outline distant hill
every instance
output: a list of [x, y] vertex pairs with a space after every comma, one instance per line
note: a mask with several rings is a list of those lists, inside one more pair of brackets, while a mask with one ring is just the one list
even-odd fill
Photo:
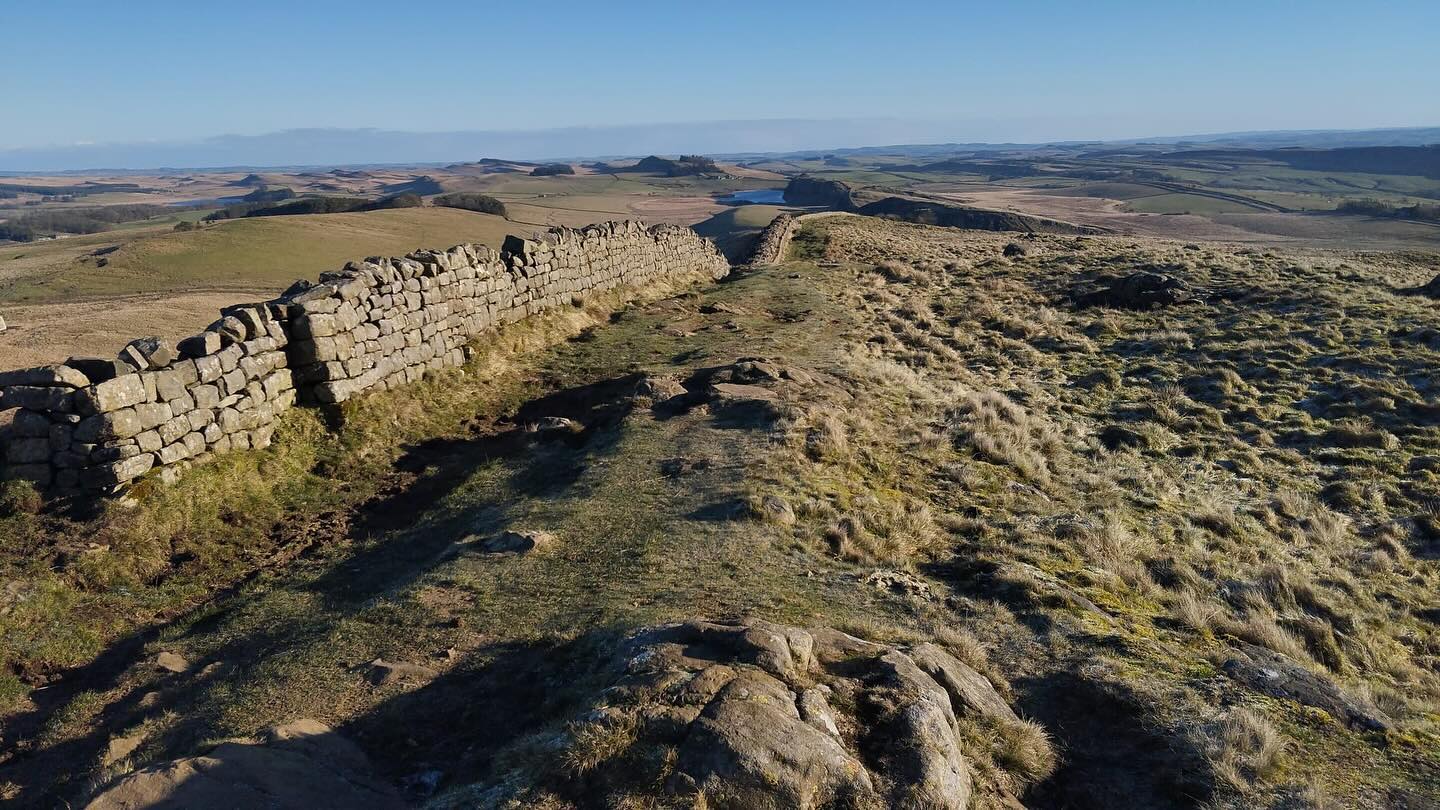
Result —
[[677, 159], [669, 159], [652, 155], [642, 159], [634, 166], [618, 171], [625, 171], [657, 174], [669, 177], [691, 176], [703, 174], [718, 173], [722, 171], [713, 159], [697, 155], [682, 155]]
[[400, 194], [404, 193], [420, 195], [430, 195], [439, 194], [445, 191], [440, 182], [433, 177], [427, 175], [418, 177], [406, 182], [388, 184], [381, 187], [382, 191], [387, 194]]
[[863, 215], [894, 219], [921, 224], [976, 230], [1071, 234], [1104, 234], [1102, 229], [1010, 212], [982, 209], [897, 197], [889, 197], [860, 207], [857, 212]]
[[1426, 146], [1398, 146], [1325, 149], [1217, 150], [1188, 150], [1157, 156], [1157, 160], [1172, 161], [1217, 160], [1266, 160], [1278, 162], [1297, 169], [1316, 171], [1349, 172], [1422, 176], [1433, 179], [1440, 179], [1440, 145]]
[[784, 198], [787, 203], [804, 206], [822, 206], [836, 210], [847, 211], [853, 210], [857, 207], [850, 188], [844, 182], [802, 175], [791, 180], [785, 189]]

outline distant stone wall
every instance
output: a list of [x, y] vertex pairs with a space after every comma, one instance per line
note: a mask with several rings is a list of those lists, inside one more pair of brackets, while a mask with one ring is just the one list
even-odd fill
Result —
[[791, 214], [783, 213], [776, 216], [772, 221], [758, 236], [754, 250], [749, 261], [749, 265], [765, 265], [783, 262], [790, 242], [798, 225], [798, 220]]
[[533, 240], [509, 236], [501, 252], [474, 245], [348, 264], [344, 271], [322, 274], [319, 284], [299, 282], [277, 300], [225, 308], [219, 321], [174, 347], [150, 337], [132, 342], [116, 360], [73, 358], [64, 364], [0, 373], [0, 411], [16, 410], [4, 439], [3, 474], [57, 490], [113, 491], [159, 467], [165, 475], [233, 448], [263, 448], [270, 443], [276, 419], [295, 404], [336, 404], [366, 391], [391, 388], [420, 378], [426, 371], [464, 363], [470, 341], [488, 329], [571, 303], [585, 293], [695, 276], [721, 278], [730, 268], [714, 244], [684, 227], [620, 222], [575, 229], [555, 229]]
[[290, 354], [303, 400], [335, 404], [367, 390], [384, 389], [415, 380], [427, 370], [463, 364], [469, 339], [493, 327], [571, 303], [576, 296], [626, 285], [643, 285], [665, 278], [699, 273], [716, 279], [728, 273], [728, 264], [712, 243], [684, 227], [664, 225], [647, 228], [629, 221], [588, 227], [582, 230], [554, 229], [536, 240], [508, 237], [501, 252], [467, 244], [444, 251], [422, 251], [403, 258], [353, 263], [340, 273], [326, 274], [319, 285], [286, 300], [293, 339]]

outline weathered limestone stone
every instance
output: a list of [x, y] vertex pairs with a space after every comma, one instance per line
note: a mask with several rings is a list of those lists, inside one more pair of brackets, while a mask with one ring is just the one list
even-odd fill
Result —
[[74, 437], [75, 441], [91, 443], [130, 438], [144, 430], [142, 421], [134, 407], [117, 410], [95, 415], [84, 420], [75, 428]]
[[91, 383], [101, 383], [134, 371], [129, 364], [117, 359], [112, 359], [77, 357], [71, 357], [66, 361], [66, 365], [79, 371], [85, 375]]
[[205, 331], [179, 341], [177, 347], [182, 357], [193, 358], [202, 358], [220, 351], [222, 347], [222, 338], [217, 332]]
[[134, 405], [147, 400], [147, 392], [141, 375], [129, 374], [98, 384], [81, 392], [78, 401], [80, 412], [91, 414], [107, 412]]
[[8, 464], [31, 464], [48, 462], [51, 454], [51, 447], [48, 438], [18, 438], [11, 440], [5, 448], [5, 458]]
[[48, 487], [54, 479], [54, 471], [50, 464], [7, 464], [0, 470], [7, 480], [14, 480], [29, 481], [40, 487]]
[[232, 316], [225, 316], [208, 326], [206, 330], [219, 335], [223, 344], [227, 346], [242, 342], [248, 338], [248, 332], [243, 322]]
[[52, 422], [43, 414], [37, 411], [21, 410], [16, 412], [11, 427], [12, 435], [22, 437], [41, 437], [48, 436]]
[[273, 810], [335, 810], [339, 808], [373, 808], [377, 810], [401, 810], [409, 805], [386, 781], [373, 775], [365, 755], [356, 746], [317, 721], [305, 719], [266, 730], [261, 740], [237, 740], [224, 742], [200, 755], [163, 763], [130, 773], [103, 791], [87, 806], [85, 810], [127, 810], [138, 807], [233, 808], [269, 808]]
[[81, 472], [80, 480], [83, 485], [92, 488], [102, 488], [113, 487], [130, 481], [149, 471], [155, 465], [155, 455], [148, 453], [144, 453], [124, 460], [89, 468]]
[[200, 383], [212, 383], [221, 378], [224, 373], [222, 362], [218, 356], [209, 355], [202, 357], [198, 357], [194, 360]]
[[57, 387], [41, 387], [15, 385], [0, 389], [0, 409], [21, 408], [44, 412], [70, 412], [75, 404], [74, 389]]
[[175, 357], [175, 351], [169, 342], [156, 337], [144, 337], [130, 342], [121, 353], [121, 359], [140, 370], [165, 368]]
[[157, 427], [173, 418], [174, 414], [169, 404], [159, 403], [144, 403], [133, 406], [140, 422], [142, 430], [148, 430]]
[[260, 310], [254, 305], [241, 305], [224, 308], [222, 322], [232, 318], [241, 325], [241, 330], [244, 336], [241, 340], [249, 340], [266, 334], [266, 326]]
[[180, 375], [173, 370], [167, 369], [156, 373], [155, 377], [157, 397], [162, 401], [169, 401], [178, 398], [185, 393], [185, 384]]
[[51, 365], [12, 371], [0, 372], [0, 387], [16, 386], [39, 387], [55, 387], [82, 388], [90, 385], [90, 379], [78, 369], [65, 365]]

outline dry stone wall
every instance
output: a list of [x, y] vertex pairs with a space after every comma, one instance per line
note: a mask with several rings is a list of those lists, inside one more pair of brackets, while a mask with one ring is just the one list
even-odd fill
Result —
[[781, 213], [758, 235], [754, 250], [749, 261], [749, 265], [760, 265], [777, 264], [783, 261], [790, 242], [799, 223], [793, 215], [786, 213]]
[[481, 246], [461, 245], [446, 251], [422, 251], [403, 258], [352, 263], [343, 271], [322, 277], [322, 284], [286, 299], [294, 342], [290, 348], [296, 376], [307, 401], [335, 403], [372, 389], [385, 389], [415, 380], [427, 370], [463, 364], [468, 341], [488, 329], [571, 303], [576, 296], [626, 285], [644, 285], [665, 278], [699, 274], [718, 279], [729, 271], [728, 265], [713, 244], [684, 227], [664, 225], [646, 228], [633, 221], [592, 226], [582, 230], [555, 229], [534, 240], [508, 237], [500, 253]]
[[276, 300], [227, 308], [210, 328], [173, 346], [150, 337], [131, 342], [117, 359], [72, 358], [64, 364], [0, 373], [0, 410], [16, 412], [4, 438], [3, 475], [59, 490], [115, 491], [158, 467], [165, 476], [218, 453], [237, 448], [263, 448], [270, 443], [278, 416], [297, 404], [335, 404], [367, 391], [388, 389], [420, 378], [427, 371], [464, 363], [472, 340], [492, 328], [571, 303], [586, 293], [675, 279], [724, 276], [730, 268], [714, 244], [684, 227], [618, 222], [580, 229], [554, 229], [534, 239], [508, 237], [501, 252], [473, 244], [390, 259], [373, 258], [321, 276], [319, 283], [299, 282]]

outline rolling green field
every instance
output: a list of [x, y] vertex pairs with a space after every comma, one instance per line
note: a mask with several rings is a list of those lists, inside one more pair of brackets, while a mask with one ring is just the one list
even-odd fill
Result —
[[1216, 214], [1223, 213], [1243, 213], [1254, 210], [1250, 207], [1236, 202], [1197, 195], [1178, 193], [1161, 193], [1130, 199], [1124, 210], [1140, 213], [1171, 214], [1178, 213]]
[[[337, 269], [347, 261], [373, 255], [402, 255], [412, 250], [476, 242], [498, 247], [506, 234], [522, 229], [500, 217], [447, 208], [420, 208], [356, 213], [239, 219], [188, 232], [113, 232], [0, 249], [0, 288], [0, 302], [33, 304], [173, 291], [282, 289], [297, 278], [312, 278], [323, 270]], [[93, 254], [112, 247], [117, 248], [100, 257]]]

